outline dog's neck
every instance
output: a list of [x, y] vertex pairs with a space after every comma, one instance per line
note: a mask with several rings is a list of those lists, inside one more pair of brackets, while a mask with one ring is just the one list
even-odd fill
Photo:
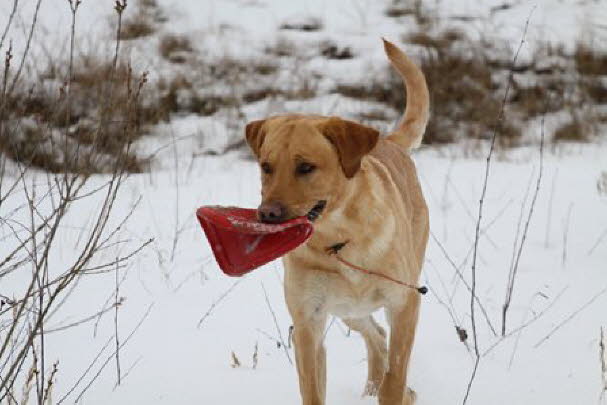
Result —
[[[381, 257], [390, 246], [396, 227], [393, 216], [385, 203], [385, 197], [381, 189], [376, 190], [371, 187], [378, 182], [371, 178], [376, 176], [370, 168], [371, 163], [364, 159], [359, 172], [340, 186], [332, 198], [328, 199], [326, 208], [314, 224], [314, 233], [305, 245], [293, 252], [293, 259], [299, 257], [309, 259], [314, 258], [316, 265], [335, 264], [334, 260], [327, 255], [325, 249], [329, 246], [349, 240], [348, 247], [343, 250], [344, 256], [353, 258], [358, 263], [372, 265], [376, 258]], [[367, 247], [364, 252], [356, 247], [363, 246]]]

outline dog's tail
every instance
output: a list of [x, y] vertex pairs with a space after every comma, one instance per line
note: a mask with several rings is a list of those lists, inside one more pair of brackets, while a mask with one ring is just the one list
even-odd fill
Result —
[[425, 78], [421, 70], [415, 64], [405, 53], [392, 43], [383, 39], [385, 52], [390, 60], [392, 65], [404, 81], [406, 88], [406, 108], [403, 116], [395, 129], [387, 138], [408, 149], [416, 148], [420, 145], [424, 134], [429, 117], [429, 94]]

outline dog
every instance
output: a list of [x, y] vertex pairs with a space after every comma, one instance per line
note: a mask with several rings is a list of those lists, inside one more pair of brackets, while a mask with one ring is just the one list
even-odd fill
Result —
[[[323, 340], [327, 315], [339, 316], [351, 330], [359, 332], [364, 339], [368, 355], [368, 377], [363, 394], [377, 396], [380, 405], [412, 405], [416, 394], [407, 387], [408, 366], [418, 319], [420, 296], [417, 290], [389, 281], [386, 277], [413, 285], [417, 283], [422, 268], [429, 232], [428, 211], [409, 150], [420, 145], [429, 117], [429, 93], [423, 72], [396, 46], [384, 39], [384, 49], [392, 65], [403, 79], [406, 87], [406, 110], [396, 129], [386, 137], [380, 138], [377, 130], [340, 118], [309, 115], [283, 115], [247, 123], [246, 140], [261, 166], [262, 202], [257, 211], [260, 222], [274, 223], [309, 214], [315, 220], [314, 233], [308, 241], [284, 256], [286, 302], [293, 321], [293, 340], [302, 401], [304, 405], [325, 405], [326, 379], [326, 356]], [[391, 331], [387, 346], [385, 330], [372, 318], [372, 312], [384, 307]], [[340, 246], [339, 256], [361, 268], [380, 273], [383, 277], [359, 271], [331, 255], [330, 246]]]

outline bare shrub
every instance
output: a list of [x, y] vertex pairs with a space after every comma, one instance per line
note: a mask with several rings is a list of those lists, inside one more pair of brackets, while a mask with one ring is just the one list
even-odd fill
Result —
[[583, 75], [607, 75], [607, 53], [601, 52], [595, 49], [594, 49], [583, 43], [577, 43], [574, 55], [575, 64], [578, 72]]
[[567, 84], [562, 80], [554, 78], [542, 81], [542, 83], [526, 87], [520, 85], [515, 82], [512, 89], [512, 95], [509, 101], [513, 106], [527, 118], [539, 116], [548, 113], [560, 111], [565, 107], [565, 102], [563, 95], [566, 90], [565, 88]]
[[384, 13], [389, 17], [395, 18], [407, 16], [413, 16], [419, 25], [425, 25], [431, 22], [431, 18], [427, 12], [423, 8], [422, 0], [392, 0], [391, 4], [386, 9]]
[[338, 94], [355, 99], [375, 101], [386, 104], [390, 107], [397, 110], [401, 110], [405, 104], [405, 93], [403, 92], [402, 79], [387, 65], [384, 69], [376, 74], [370, 75], [368, 81], [356, 83], [343, 83], [337, 84], [334, 90]]
[[284, 22], [280, 25], [280, 29], [285, 30], [292, 30], [308, 32], [320, 31], [323, 27], [323, 23], [321, 19], [317, 17], [311, 16], [298, 16], [290, 19]]
[[[448, 48], [439, 52], [429, 55], [422, 60], [422, 69], [427, 77], [434, 114], [428, 124], [425, 136], [429, 143], [441, 143], [456, 140], [452, 129], [465, 124], [469, 124], [465, 130], [467, 137], [487, 139], [500, 108], [500, 101], [497, 93], [498, 85], [494, 81], [491, 70], [487, 65], [482, 54], [473, 54], [469, 56], [464, 56], [458, 51]], [[499, 139], [520, 137], [520, 132], [515, 130], [509, 125], [505, 125], [502, 129], [504, 136], [500, 135]]]
[[[105, 82], [110, 88], [97, 99], [103, 106], [93, 143], [102, 138], [111, 126], [109, 107], [114, 100], [111, 95], [124, 90], [126, 95], [120, 124], [115, 126], [114, 135], [129, 141], [111, 157], [74, 140], [70, 134], [72, 109], [77, 103], [73, 66], [74, 36], [71, 42], [69, 65], [66, 82], [56, 92], [56, 111], [45, 97], [42, 102], [27, 101], [27, 92], [15, 93], [20, 88], [3, 86], [0, 99], [0, 207], [3, 213], [0, 229], [4, 236], [0, 259], [0, 283], [3, 287], [0, 298], [0, 403], [14, 404], [35, 402], [41, 404], [54, 402], [52, 394], [55, 381], [60, 370], [57, 362], [51, 363], [52, 348], [45, 346], [45, 337], [52, 332], [46, 322], [69, 301], [80, 280], [88, 275], [115, 272], [115, 280], [133, 257], [152, 241], [137, 243], [120, 237], [121, 228], [128, 220], [136, 206], [122, 218], [114, 218], [113, 211], [121, 187], [130, 169], [129, 151], [131, 141], [137, 134], [137, 101], [146, 82], [144, 75], [135, 79], [130, 72], [124, 81], [115, 81], [113, 76], [120, 77], [118, 61], [120, 38], [118, 33], [109, 79]], [[65, 238], [71, 229], [69, 215], [75, 206], [87, 209], [91, 219], [90, 227], [82, 228], [73, 247], [73, 256], [63, 257]], [[107, 181], [93, 182], [87, 169], [79, 170], [81, 163], [87, 160], [103, 163]], [[92, 316], [64, 326], [54, 331], [72, 329], [110, 310], [117, 310], [122, 303], [116, 286], [114, 303]], [[12, 105], [7, 109], [7, 100], [19, 99], [32, 117], [19, 116]], [[72, 36], [81, 0], [67, 0], [72, 14]], [[71, 396], [76, 388], [82, 389], [76, 402], [93, 382], [94, 378], [84, 387], [79, 387], [83, 379], [75, 382], [73, 387], [60, 402]], [[127, 2], [123, 0], [115, 3], [119, 28]], [[123, 344], [117, 333], [118, 327], [116, 319], [116, 360]], [[3, 79], [6, 84], [11, 65], [7, 57]], [[108, 259], [108, 252], [117, 248], [116, 256]], [[118, 362], [118, 382], [120, 382], [120, 367]], [[60, 127], [62, 117], [66, 124]]]
[[[57, 81], [41, 78], [29, 88], [24, 85], [15, 88], [13, 93], [6, 98], [10, 101], [6, 104], [7, 131], [0, 139], [0, 149], [11, 158], [51, 172], [58, 172], [65, 169], [87, 173], [107, 172], [107, 160], [122, 154], [128, 148], [128, 170], [135, 172], [144, 172], [148, 163], [146, 159], [139, 158], [130, 146], [146, 133], [147, 125], [156, 123], [166, 117], [162, 106], [150, 96], [142, 84], [147, 81], [147, 73], [134, 72], [129, 65], [122, 63], [114, 64], [89, 55], [77, 55], [72, 63], [69, 99], [65, 85], [57, 90], [53, 83]], [[66, 152], [52, 146], [59, 143], [78, 151], [78, 159], [71, 159], [70, 165], [65, 158]], [[126, 135], [123, 131], [124, 126], [129, 120], [136, 123]], [[59, 77], [68, 77], [69, 73], [61, 70], [54, 73]]]
[[139, 38], [146, 37], [154, 33], [156, 30], [151, 22], [140, 15], [139, 15], [128, 20], [125, 24], [123, 31], [124, 39], [127, 40], [137, 39]]
[[452, 46], [456, 42], [466, 39], [465, 35], [462, 31], [455, 29], [447, 29], [435, 35], [432, 35], [424, 31], [419, 31], [411, 34], [405, 38], [406, 42], [407, 42], [424, 47], [434, 49], [438, 51], [446, 49]]
[[555, 131], [553, 137], [553, 141], [558, 142], [562, 141], [577, 142], [585, 142], [589, 141], [592, 132], [589, 123], [578, 117], [574, 116], [570, 118], [570, 120], [559, 126]]
[[328, 40], [320, 43], [320, 51], [321, 55], [328, 59], [342, 60], [346, 59], [350, 59], [354, 58], [354, 54], [350, 47], [347, 46], [343, 47], [338, 46], [335, 42]]
[[186, 36], [173, 34], [169, 34], [162, 37], [159, 44], [159, 52], [162, 57], [171, 62], [180, 64], [185, 63], [189, 54], [193, 51], [193, 48], [190, 40]]
[[272, 56], [285, 57], [294, 56], [296, 53], [296, 44], [292, 41], [283, 37], [279, 37], [274, 44], [266, 46], [265, 53]]
[[136, 4], [132, 14], [129, 13], [122, 23], [122, 29], [121, 36], [123, 40], [130, 40], [137, 39], [149, 36], [157, 31], [158, 24], [166, 21], [166, 19], [156, 0], [139, 0]]

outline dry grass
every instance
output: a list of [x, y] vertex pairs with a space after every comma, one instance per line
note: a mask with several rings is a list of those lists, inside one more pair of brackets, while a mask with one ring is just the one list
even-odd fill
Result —
[[323, 23], [321, 19], [317, 17], [311, 16], [301, 17], [295, 20], [282, 23], [279, 28], [283, 30], [293, 30], [307, 32], [313, 32], [321, 30], [323, 27]]
[[594, 49], [583, 43], [578, 43], [574, 54], [574, 58], [577, 70], [582, 75], [590, 75], [594, 76], [601, 75], [607, 75], [607, 53], [601, 52]]
[[265, 53], [270, 56], [277, 57], [290, 57], [296, 55], [296, 44], [292, 41], [283, 37], [279, 37], [274, 44], [270, 45], [265, 48]]
[[156, 0], [139, 0], [136, 4], [132, 13], [129, 7], [126, 17], [122, 23], [121, 39], [125, 40], [132, 40], [147, 37], [156, 32], [158, 25], [166, 21], [166, 18], [163, 13]]
[[448, 29], [436, 35], [431, 35], [427, 32], [421, 31], [411, 34], [405, 38], [405, 42], [410, 43], [428, 48], [431, 48], [439, 52], [443, 50], [448, 49], [456, 42], [466, 39], [464, 33], [456, 29]]
[[415, 19], [417, 24], [421, 26], [427, 25], [431, 22], [431, 18], [425, 11], [422, 4], [422, 0], [392, 0], [391, 4], [385, 10], [385, 15], [389, 17], [396, 18], [408, 16], [413, 16]]
[[527, 87], [520, 86], [515, 82], [513, 85], [509, 102], [519, 111], [528, 118], [539, 116], [546, 113], [557, 112], [565, 107], [565, 102], [563, 95], [566, 90], [566, 83], [561, 80], [553, 79], [542, 81], [542, 85], [538, 84]]
[[[493, 79], [493, 73], [484, 59], [484, 54], [471, 52], [470, 56], [465, 56], [460, 52], [448, 47], [439, 52], [431, 53], [424, 57], [421, 64], [423, 70], [427, 78], [433, 107], [433, 113], [427, 128], [425, 138], [427, 143], [440, 143], [451, 142], [455, 140], [455, 128], [462, 128], [468, 138], [477, 139], [488, 139], [501, 109], [501, 100], [499, 96], [499, 84]], [[503, 123], [499, 138], [503, 143], [514, 144], [514, 140], [520, 138], [520, 131], [507, 123]]]
[[592, 134], [592, 130], [590, 127], [590, 123], [581, 118], [573, 117], [571, 119], [558, 127], [555, 131], [553, 137], [553, 141], [558, 142], [564, 141], [571, 142], [586, 142], [590, 140]]
[[182, 64], [186, 62], [189, 55], [193, 52], [193, 48], [191, 42], [188, 37], [181, 35], [169, 34], [162, 37], [159, 44], [159, 54], [165, 59], [173, 63]]
[[[479, 139], [487, 139], [491, 133], [501, 108], [500, 85], [493, 77], [493, 72], [486, 62], [486, 58], [481, 50], [471, 46], [463, 50], [454, 46], [465, 40], [464, 36], [460, 31], [449, 30], [432, 37], [425, 33], [419, 33], [409, 36], [408, 40], [427, 49], [422, 58], [421, 67], [427, 78], [431, 97], [432, 113], [423, 141], [428, 144], [437, 144], [453, 142], [458, 139], [457, 134], [462, 132], [466, 138]], [[345, 96], [358, 99], [371, 100], [383, 103], [398, 111], [402, 111], [405, 104], [405, 95], [401, 79], [390, 69], [388, 74], [374, 76], [369, 84], [358, 84], [338, 85], [335, 91]], [[505, 146], [517, 145], [522, 133], [519, 128], [508, 123], [503, 123], [500, 129], [500, 145]]]
[[[79, 55], [75, 60], [69, 97], [65, 85], [57, 91], [43, 78], [30, 87], [17, 88], [10, 98], [5, 112], [9, 129], [0, 142], [0, 147], [4, 153], [14, 159], [50, 172], [65, 170], [82, 173], [104, 172], [108, 159], [126, 154], [124, 158], [128, 170], [134, 172], [146, 171], [149, 161], [139, 157], [130, 148], [133, 142], [145, 134], [149, 125], [154, 124], [167, 117], [164, 107], [150, 96], [146, 86], [138, 87], [145, 81], [143, 72], [134, 72], [127, 64], [118, 64], [115, 71], [111, 63], [86, 55]], [[67, 73], [56, 71], [56, 77], [65, 77]], [[79, 154], [77, 159], [68, 158], [71, 152]], [[127, 121], [130, 129], [125, 131]]]
[[[507, 117], [498, 128], [498, 145], [504, 147], [521, 145], [522, 129], [529, 121], [545, 114], [569, 110], [572, 118], [555, 132], [553, 140], [587, 141], [594, 132], [602, 116], [593, 110], [595, 105], [607, 103], [607, 56], [579, 43], [574, 55], [567, 55], [563, 48], [547, 45], [538, 49], [529, 62], [512, 67], [509, 60], [511, 56], [502, 45], [485, 41], [472, 41], [459, 30], [450, 29], [430, 35], [427, 30], [408, 35], [404, 41], [423, 47], [421, 67], [426, 76], [431, 96], [432, 113], [423, 142], [430, 144], [455, 142], [461, 138], [476, 139], [487, 139], [493, 130], [501, 109], [508, 73], [512, 70], [514, 75], [505, 109]], [[402, 111], [405, 102], [401, 81], [391, 72], [389, 75], [373, 75], [370, 83], [338, 84], [334, 91], [351, 98], [381, 102], [398, 111]], [[577, 69], [577, 75], [572, 74], [571, 68]], [[397, 2], [400, 6], [411, 3]]]
[[321, 43], [320, 46], [320, 51], [321, 55], [328, 59], [341, 60], [354, 58], [354, 54], [351, 48], [347, 46], [343, 47], [338, 46], [335, 42], [329, 40]]
[[149, 36], [154, 33], [156, 29], [150, 21], [142, 17], [138, 16], [125, 21], [121, 34], [124, 40], [131, 40]]

